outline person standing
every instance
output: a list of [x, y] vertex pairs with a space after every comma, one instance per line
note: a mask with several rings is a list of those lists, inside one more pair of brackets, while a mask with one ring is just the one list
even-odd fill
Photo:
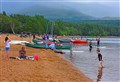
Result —
[[8, 34], [5, 38], [5, 44], [6, 54], [7, 58], [9, 58], [10, 52], [10, 41], [12, 41], [8, 38]]
[[98, 38], [97, 41], [97, 47], [101, 46], [100, 45], [100, 38]]
[[97, 48], [97, 51], [99, 63], [99, 67], [103, 67], [103, 62], [102, 53], [101, 55], [100, 50], [101, 49]]
[[90, 40], [89, 46], [89, 50], [91, 53], [92, 47], [92, 40]]
[[34, 32], [33, 37], [33, 41], [36, 37], [36, 34]]

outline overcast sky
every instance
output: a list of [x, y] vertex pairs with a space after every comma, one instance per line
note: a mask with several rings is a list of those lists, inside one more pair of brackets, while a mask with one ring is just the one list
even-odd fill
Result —
[[33, 1], [37, 1], [35, 2], [39, 1], [43, 1], [41, 2], [45, 1], [49, 1], [48, 2], [54, 1], [55, 3], [55, 1], [64, 2], [119, 2], [119, 0], [0, 0], [4, 2], [6, 1], [9, 2], [24, 2], [28, 1], [26, 2]]
[[[61, 7], [72, 8], [78, 11], [92, 16], [99, 17], [110, 16], [114, 17], [118, 17], [119, 16], [120, 18], [120, 7], [119, 9], [120, 1], [118, 0], [0, 0], [0, 11], [3, 12], [1, 11], [6, 11], [11, 13], [15, 13], [14, 12], [22, 10], [22, 8], [27, 7], [32, 6], [32, 4], [43, 4], [49, 6], [53, 6], [57, 8], [57, 7]], [[33, 2], [35, 3], [32, 3]]]

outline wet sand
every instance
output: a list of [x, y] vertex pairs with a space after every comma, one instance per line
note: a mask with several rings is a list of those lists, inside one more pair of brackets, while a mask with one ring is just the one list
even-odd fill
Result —
[[[37, 55], [39, 56], [39, 60], [38, 61], [24, 60], [26, 59], [19, 61], [21, 60], [11, 59], [5, 59], [6, 53], [4, 49], [5, 44], [4, 43], [5, 34], [4, 36], [3, 34], [1, 38], [0, 36], [0, 48], [2, 48], [2, 50], [0, 52], [0, 82], [92, 82], [92, 80], [87, 77], [81, 72], [76, 68], [69, 62], [64, 59], [61, 54], [55, 53], [51, 50], [43, 49], [38, 49], [27, 47], [25, 47], [27, 52], [27, 56], [32, 56]], [[11, 45], [10, 56], [18, 56], [19, 53], [18, 52], [21, 48], [24, 45]], [[12, 39], [10, 40], [25, 40], [30, 41], [30, 39], [28, 38], [24, 38], [22, 39], [14, 35], [10, 35], [8, 36]]]

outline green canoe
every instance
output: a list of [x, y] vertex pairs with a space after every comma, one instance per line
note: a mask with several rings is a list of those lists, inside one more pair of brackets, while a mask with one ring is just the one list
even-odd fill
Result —
[[[25, 43], [26, 46], [36, 48], [45, 48], [45, 45], [43, 44], [37, 44]], [[61, 46], [56, 46], [56, 49], [70, 49], [71, 47], [72, 46], [67, 46], [63, 45]], [[50, 49], [50, 48], [49, 47], [49, 49]]]

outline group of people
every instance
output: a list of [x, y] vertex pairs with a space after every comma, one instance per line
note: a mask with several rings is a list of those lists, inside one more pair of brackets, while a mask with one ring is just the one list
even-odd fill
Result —
[[[103, 63], [102, 65], [103, 61], [102, 56], [100, 52], [99, 45], [100, 47], [100, 38], [99, 38], [95, 40], [97, 41], [97, 50], [96, 51], [98, 55], [99, 65], [99, 67], [103, 67]], [[90, 40], [89, 45], [89, 50], [91, 53], [92, 49], [92, 40]]]
[[[5, 43], [6, 55], [6, 59], [9, 59], [10, 55], [10, 44], [11, 38], [10, 40], [9, 36], [8, 34], [5, 38]], [[19, 56], [17, 56], [21, 59], [22, 58], [26, 58], [27, 56], [26, 57], [26, 52], [25, 47], [22, 47], [20, 51], [19, 52]]]
[[[48, 34], [44, 34], [42, 38], [42, 39], [46, 46], [47, 49], [48, 47], [57, 52], [56, 50], [55, 43], [56, 42], [53, 42], [49, 45], [48, 46], [49, 36]], [[9, 59], [10, 55], [10, 46], [11, 38], [10, 40], [9, 35], [6, 35], [5, 40], [5, 44], [6, 54], [6, 58]], [[21, 59], [22, 58], [26, 58], [27, 56], [26, 57], [26, 52], [25, 47], [22, 47], [20, 51], [19, 52], [19, 56], [17, 56]], [[35, 37], [34, 36], [34, 38], [35, 38]]]
[[[52, 42], [48, 47], [49, 35], [48, 34], [44, 34], [42, 38], [42, 39], [46, 45], [46, 48], [50, 47], [52, 50], [56, 51], [55, 44], [55, 42]], [[8, 34], [5, 38], [5, 42], [6, 46], [5, 45], [6, 53], [6, 57], [9, 58], [9, 57], [10, 51], [9, 53], [10, 49], [10, 41], [11, 41], [9, 37], [7, 36], [9, 36]], [[19, 56], [17, 56], [21, 59], [22, 58], [26, 58], [26, 52], [25, 47], [22, 47], [20, 51], [19, 52]], [[102, 62], [103, 62], [101, 52], [100, 54], [100, 50], [98, 47], [96, 51], [98, 55], [99, 65], [99, 66], [103, 67]], [[89, 47], [90, 47], [89, 50], [91, 53], [92, 47], [92, 40], [90, 40]], [[100, 44], [100, 39], [101, 38], [97, 39], [97, 46], [101, 45]]]
[[[92, 40], [90, 40], [89, 45], [89, 50], [91, 53], [92, 47]], [[101, 46], [100, 45], [100, 38], [99, 38], [95, 40], [97, 41], [97, 47]]]

